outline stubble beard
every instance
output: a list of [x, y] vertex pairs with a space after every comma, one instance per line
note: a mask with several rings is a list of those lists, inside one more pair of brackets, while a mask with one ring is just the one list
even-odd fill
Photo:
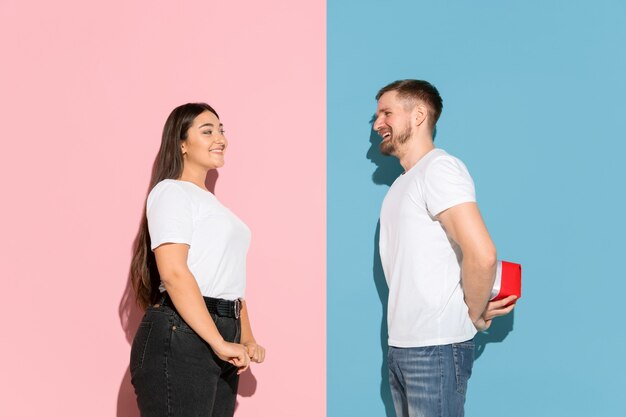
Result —
[[389, 156], [395, 156], [397, 149], [398, 145], [402, 145], [408, 141], [412, 134], [412, 127], [408, 121], [404, 130], [397, 133], [397, 135], [392, 134], [391, 138], [387, 140], [383, 140], [380, 144], [380, 150], [381, 154]]

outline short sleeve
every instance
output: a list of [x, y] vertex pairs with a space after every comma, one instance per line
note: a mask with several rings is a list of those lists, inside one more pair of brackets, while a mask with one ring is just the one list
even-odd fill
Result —
[[191, 197], [177, 184], [173, 182], [165, 181], [156, 185], [150, 193], [147, 200], [147, 218], [152, 250], [165, 243], [179, 243], [191, 245], [191, 241], [193, 232], [193, 213]]
[[474, 183], [465, 165], [458, 159], [448, 155], [433, 160], [426, 170], [424, 178], [424, 199], [428, 210], [431, 216], [435, 217], [442, 212], [452, 207], [463, 203], [476, 201]]

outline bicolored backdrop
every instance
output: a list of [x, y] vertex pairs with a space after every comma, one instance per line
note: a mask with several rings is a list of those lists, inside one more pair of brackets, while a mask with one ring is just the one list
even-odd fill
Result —
[[515, 2], [303, 0], [237, 1], [44, 2], [7, 0], [0, 2], [0, 113], [2, 124], [0, 231], [0, 303], [4, 312], [4, 332], [0, 340], [0, 416], [138, 416], [128, 372], [129, 347], [140, 317], [128, 285], [129, 263], [163, 123], [172, 108], [187, 101], [208, 101], [220, 113], [230, 144], [225, 167], [214, 177], [216, 196], [247, 222], [252, 230], [247, 294], [255, 336], [267, 349], [267, 361], [242, 377], [236, 416], [394, 416], [386, 374], [386, 286], [377, 253], [377, 229], [380, 204], [391, 182], [402, 171], [396, 161], [378, 154], [378, 138], [371, 130], [377, 89], [399, 78], [427, 79], [439, 88], [445, 103], [434, 143], [465, 161], [476, 182], [478, 202], [501, 257], [524, 266], [523, 296], [513, 314], [495, 321], [488, 333], [477, 335], [478, 351], [465, 409], [468, 417], [523, 416], [624, 416], [622, 375], [626, 372], [622, 351], [626, 338], [621, 297], [626, 291], [626, 275], [621, 261], [624, 251], [626, 174], [622, 160], [626, 151], [626, 6], [622, 1]]

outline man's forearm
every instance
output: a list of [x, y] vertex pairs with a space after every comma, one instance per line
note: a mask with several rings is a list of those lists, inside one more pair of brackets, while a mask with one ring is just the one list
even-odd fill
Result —
[[439, 218], [448, 236], [459, 245], [463, 256], [461, 268], [462, 272], [462, 282], [465, 300], [469, 310], [469, 314], [474, 324], [481, 317], [488, 303], [495, 278], [497, 259], [496, 249], [484, 224], [476, 203], [464, 203], [453, 207], [439, 214]]
[[473, 257], [464, 255], [462, 266], [462, 279], [465, 301], [469, 309], [469, 316], [474, 323], [480, 318], [488, 303], [495, 279], [497, 259], [493, 259]]

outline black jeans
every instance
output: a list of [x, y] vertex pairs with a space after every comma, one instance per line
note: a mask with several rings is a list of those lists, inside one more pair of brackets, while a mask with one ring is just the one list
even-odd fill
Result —
[[[147, 308], [132, 345], [130, 363], [131, 381], [134, 386], [141, 417], [232, 417], [234, 412], [238, 382], [237, 368], [217, 357], [209, 345], [202, 339], [187, 325], [173, 308], [159, 304]], [[211, 314], [219, 332], [226, 341], [239, 343], [240, 338], [240, 320]]]

